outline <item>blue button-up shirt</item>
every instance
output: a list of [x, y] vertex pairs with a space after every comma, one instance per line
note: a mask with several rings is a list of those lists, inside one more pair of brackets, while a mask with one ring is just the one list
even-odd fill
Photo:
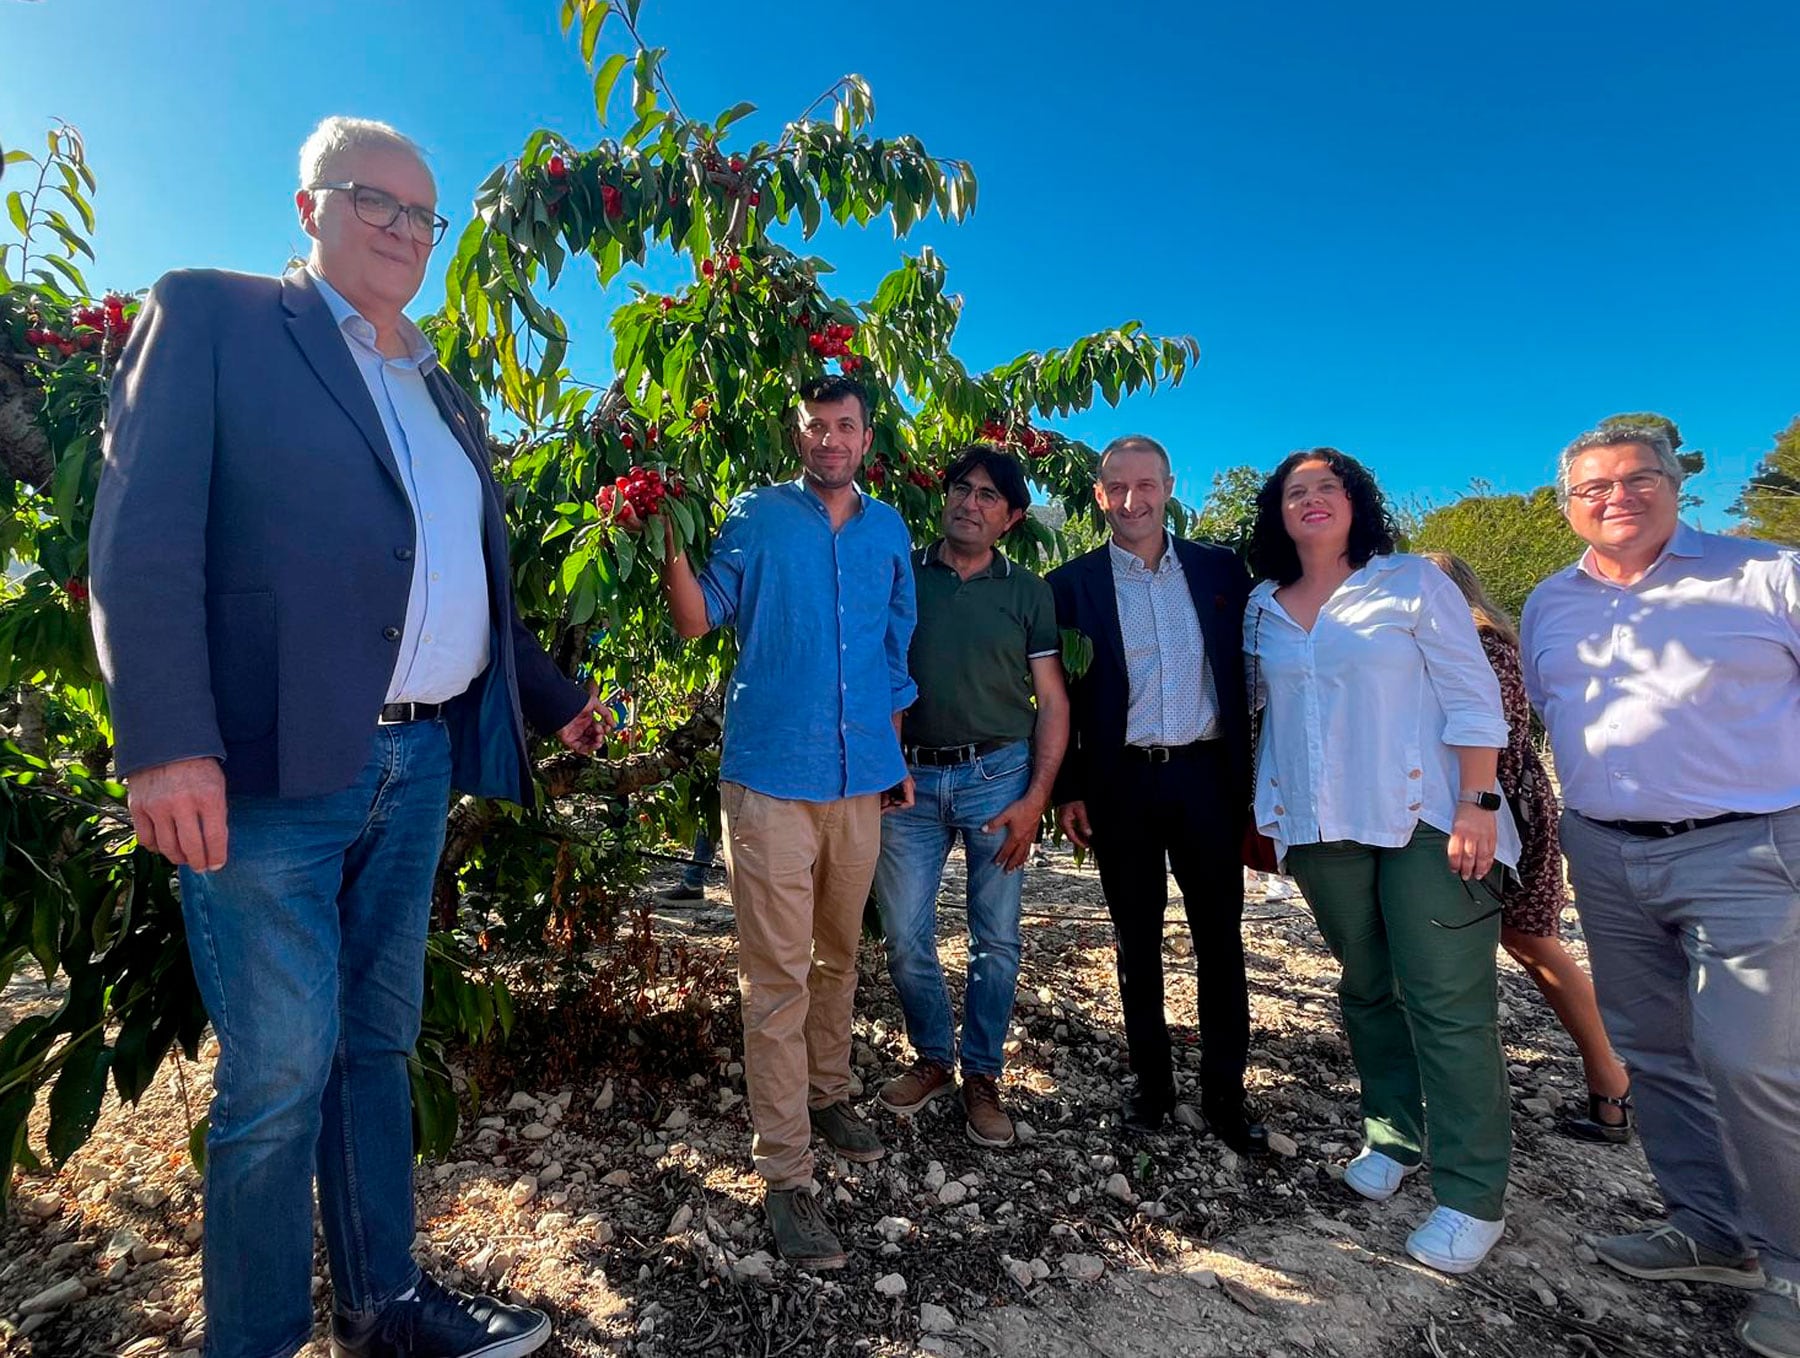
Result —
[[385, 700], [442, 703], [463, 693], [485, 669], [489, 659], [490, 621], [485, 558], [482, 543], [482, 489], [477, 471], [439, 411], [425, 380], [436, 359], [430, 344], [411, 322], [401, 319], [408, 352], [400, 357], [385, 357], [377, 347], [375, 327], [318, 273], [309, 270], [369, 391], [404, 482], [415, 525], [413, 571], [401, 642]]
[[799, 479], [745, 493], [734, 501], [699, 581], [712, 627], [736, 626], [740, 656], [728, 686], [721, 778], [774, 798], [818, 802], [884, 791], [907, 775], [892, 717], [912, 704], [918, 692], [906, 669], [916, 610], [908, 532], [893, 508], [864, 494], [857, 512], [835, 532], [826, 505]]

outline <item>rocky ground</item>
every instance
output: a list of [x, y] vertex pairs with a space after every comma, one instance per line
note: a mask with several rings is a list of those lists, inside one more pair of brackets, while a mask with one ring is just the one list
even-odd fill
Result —
[[[1656, 1217], [1656, 1195], [1638, 1150], [1571, 1143], [1553, 1131], [1553, 1111], [1580, 1096], [1580, 1070], [1570, 1045], [1518, 970], [1501, 962], [1518, 1142], [1506, 1237], [1479, 1274], [1453, 1281], [1411, 1263], [1401, 1246], [1430, 1203], [1423, 1174], [1387, 1205], [1367, 1204], [1337, 1182], [1358, 1138], [1354, 1077], [1334, 1006], [1335, 970], [1301, 905], [1277, 879], [1254, 879], [1246, 924], [1255, 1024], [1250, 1084], [1280, 1136], [1269, 1164], [1245, 1163], [1206, 1135], [1189, 1105], [1161, 1135], [1128, 1136], [1116, 1121], [1124, 1053], [1108, 930], [1093, 869], [1052, 852], [1029, 868], [1024, 967], [1004, 1092], [1021, 1120], [1021, 1146], [999, 1153], [973, 1147], [946, 1100], [913, 1124], [879, 1118], [892, 1153], [876, 1166], [821, 1159], [823, 1187], [853, 1258], [847, 1270], [814, 1279], [774, 1261], [749, 1163], [740, 1051], [721, 1045], [705, 1071], [678, 1083], [597, 1071], [579, 1085], [537, 1089], [525, 1068], [466, 1124], [453, 1159], [419, 1169], [420, 1258], [453, 1281], [530, 1300], [554, 1312], [559, 1330], [546, 1355], [935, 1354], [990, 1358], [1163, 1355], [1371, 1358], [1381, 1355], [1726, 1355], [1740, 1352], [1728, 1329], [1742, 1298], [1719, 1289], [1634, 1285], [1595, 1262], [1592, 1239]], [[61, 1172], [22, 1179], [0, 1234], [0, 1353], [197, 1356], [204, 1324], [198, 1306], [199, 1186], [185, 1144], [210, 1092], [205, 1061], [169, 1067], [137, 1108], [109, 1105], [93, 1138]], [[908, 1055], [878, 946], [865, 946], [855, 1049], [858, 1077], [870, 1094]], [[658, 924], [728, 963], [733, 936], [718, 883], [702, 906], [659, 909]], [[1169, 913], [1170, 1015], [1190, 1073], [1196, 1063], [1191, 946]], [[961, 973], [960, 911], [944, 911], [944, 954], [954, 976]], [[15, 979], [0, 1019], [41, 1002], [41, 986]], [[732, 1005], [722, 966], [719, 1001]]]

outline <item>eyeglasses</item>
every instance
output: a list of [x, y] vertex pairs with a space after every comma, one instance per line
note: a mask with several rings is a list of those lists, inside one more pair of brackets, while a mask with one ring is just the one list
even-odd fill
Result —
[[1568, 492], [1570, 497], [1592, 504], [1601, 504], [1611, 497], [1614, 488], [1622, 485], [1631, 495], [1639, 497], [1655, 493], [1667, 478], [1667, 473], [1659, 469], [1641, 469], [1618, 479], [1597, 478], [1570, 488]]
[[1006, 503], [1006, 497], [995, 488], [986, 486], [975, 487], [964, 481], [958, 481], [948, 488], [947, 497], [950, 503], [963, 503], [973, 498], [979, 508], [989, 510]]
[[449, 221], [429, 207], [416, 204], [402, 204], [391, 194], [381, 189], [349, 182], [315, 184], [308, 191], [340, 190], [350, 193], [353, 208], [358, 218], [367, 224], [383, 229], [391, 227], [404, 212], [412, 239], [420, 243], [434, 245], [441, 240], [449, 225]]

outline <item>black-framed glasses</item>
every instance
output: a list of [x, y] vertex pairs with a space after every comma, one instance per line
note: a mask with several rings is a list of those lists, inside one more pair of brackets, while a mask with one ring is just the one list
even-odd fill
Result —
[[1599, 478], [1587, 481], [1569, 489], [1569, 496], [1591, 504], [1601, 504], [1611, 497], [1614, 488], [1622, 485], [1630, 494], [1640, 497], [1654, 493], [1668, 477], [1664, 470], [1647, 468], [1633, 472], [1622, 478], [1615, 479]]
[[350, 182], [314, 184], [308, 191], [335, 190], [349, 192], [355, 214], [365, 223], [383, 229], [390, 227], [405, 213], [409, 231], [416, 242], [433, 245], [442, 240], [450, 221], [425, 205], [401, 203], [395, 196], [382, 189]]

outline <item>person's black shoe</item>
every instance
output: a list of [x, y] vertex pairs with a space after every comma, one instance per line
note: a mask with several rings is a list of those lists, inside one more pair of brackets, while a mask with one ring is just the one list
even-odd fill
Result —
[[1269, 1152], [1268, 1132], [1259, 1112], [1240, 1095], [1233, 1098], [1202, 1101], [1201, 1112], [1209, 1130], [1230, 1149], [1242, 1156], [1263, 1156]]
[[685, 902], [705, 900], [705, 892], [703, 887], [681, 882], [660, 892], [661, 899], [671, 902]]
[[377, 1317], [353, 1321], [334, 1313], [331, 1325], [331, 1351], [333, 1358], [520, 1358], [537, 1350], [551, 1337], [551, 1322], [545, 1314], [530, 1308], [507, 1305], [493, 1298], [454, 1291], [423, 1274], [409, 1297], [390, 1303]]
[[1140, 1083], [1126, 1097], [1122, 1106], [1122, 1120], [1125, 1127], [1137, 1131], [1148, 1132], [1157, 1130], [1176, 1104], [1174, 1090], [1167, 1087], [1146, 1087]]

